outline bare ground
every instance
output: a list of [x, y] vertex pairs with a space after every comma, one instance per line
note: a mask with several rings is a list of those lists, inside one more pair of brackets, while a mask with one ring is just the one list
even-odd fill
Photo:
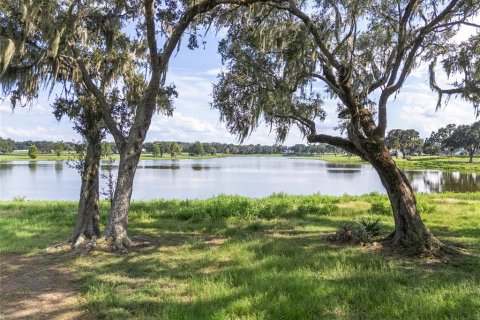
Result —
[[10, 255], [0, 255], [0, 319], [4, 320], [31, 319], [50, 319], [54, 320], [85, 319], [92, 319], [84, 311], [84, 302], [77, 290], [80, 283], [77, 277], [61, 263], [63, 259], [59, 254], [42, 254], [31, 256], [8, 254]]

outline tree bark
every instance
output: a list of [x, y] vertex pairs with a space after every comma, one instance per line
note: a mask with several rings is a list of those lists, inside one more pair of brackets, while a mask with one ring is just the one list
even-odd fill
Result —
[[128, 236], [127, 232], [128, 224], [128, 212], [132, 193], [134, 177], [141, 153], [142, 141], [138, 141], [133, 144], [126, 144], [120, 154], [120, 159], [117, 179], [112, 208], [107, 221], [107, 226], [105, 232], [105, 237], [111, 239], [113, 248], [116, 251], [122, 251], [131, 246], [131, 241]]
[[73, 246], [78, 246], [85, 239], [91, 239], [100, 235], [99, 216], [99, 170], [101, 154], [101, 141], [99, 137], [95, 139], [88, 139], [87, 152], [86, 151], [84, 166], [82, 174], [82, 181], [76, 222], [72, 236], [70, 240]]
[[473, 163], [473, 158], [475, 151], [476, 150], [470, 150], [469, 153], [469, 163]]
[[385, 147], [380, 147], [378, 151], [369, 153], [370, 162], [378, 173], [383, 184], [386, 190], [392, 207], [395, 224], [395, 231], [388, 238], [394, 246], [400, 246], [406, 248], [413, 253], [418, 253], [430, 251], [438, 249], [442, 244], [433, 236], [431, 232], [424, 224], [417, 209], [416, 199], [412, 188], [406, 176], [396, 165], [394, 161]]

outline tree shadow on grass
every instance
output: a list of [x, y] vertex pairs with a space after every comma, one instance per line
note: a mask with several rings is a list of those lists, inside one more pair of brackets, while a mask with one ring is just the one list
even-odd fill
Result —
[[[403, 319], [407, 318], [430, 319], [454, 318], [475, 319], [479, 317], [480, 303], [479, 294], [480, 276], [473, 270], [452, 267], [447, 265], [423, 265], [417, 260], [395, 259], [364, 248], [335, 246], [319, 240], [319, 232], [302, 232], [286, 233], [281, 237], [276, 233], [265, 229], [260, 232], [251, 232], [249, 236], [232, 236], [212, 247], [200, 243], [216, 240], [209, 235], [202, 241], [196, 232], [178, 241], [168, 241], [168, 236], [175, 240], [178, 235], [169, 234], [152, 246], [135, 250], [126, 256], [117, 256], [108, 264], [104, 264], [89, 274], [87, 292], [93, 287], [102, 285], [108, 289], [107, 299], [89, 299], [89, 307], [102, 316], [118, 319], [140, 318], [195, 319], [257, 318], [270, 319], [333, 319], [337, 318], [356, 319]], [[110, 281], [104, 274], [122, 275]]]

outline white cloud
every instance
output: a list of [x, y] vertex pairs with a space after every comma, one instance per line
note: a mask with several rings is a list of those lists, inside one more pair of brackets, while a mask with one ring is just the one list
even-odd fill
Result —
[[430, 135], [431, 131], [435, 131], [439, 128], [451, 123], [460, 124], [470, 124], [473, 120], [473, 107], [468, 103], [459, 98], [452, 97], [446, 106], [436, 112], [437, 96], [426, 87], [422, 86], [417, 86], [418, 90], [411, 88], [400, 93], [397, 100], [390, 105], [388, 122], [389, 121], [388, 129], [400, 128], [405, 129], [413, 128], [420, 132], [421, 136], [426, 137]]
[[[4, 137], [8, 137], [17, 140], [66, 140], [68, 139], [64, 132], [51, 128], [46, 128], [41, 126], [37, 126], [31, 129], [20, 128], [16, 128], [8, 126], [4, 127], [0, 128], [0, 136]], [[73, 130], [70, 132], [73, 133]]]
[[203, 74], [211, 76], [216, 76], [222, 72], [224, 70], [221, 68], [212, 68], [214, 69], [210, 69], [204, 72], [203, 73]]
[[9, 96], [8, 96], [0, 100], [0, 113], [2, 116], [2, 120], [4, 117], [4, 115], [32, 116], [45, 115], [52, 115], [52, 112], [50, 108], [46, 107], [43, 103], [39, 103], [38, 101], [33, 101], [22, 108], [18, 103], [14, 111], [12, 108], [11, 102]]
[[179, 93], [179, 97], [174, 101], [175, 106], [206, 106], [208, 107], [211, 100], [212, 82], [211, 80], [201, 76], [184, 75], [173, 72], [171, 72], [167, 79], [167, 83], [172, 82], [175, 84], [177, 92]]
[[180, 113], [175, 113], [173, 117], [157, 117], [150, 127], [150, 131], [155, 132], [163, 133], [167, 132], [171, 133], [175, 132], [196, 133], [207, 133], [214, 132], [215, 128], [209, 123], [198, 119], [193, 117], [184, 116]]

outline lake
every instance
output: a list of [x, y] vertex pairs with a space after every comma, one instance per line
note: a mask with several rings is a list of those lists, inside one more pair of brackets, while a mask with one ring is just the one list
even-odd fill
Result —
[[[179, 160], [140, 160], [134, 183], [133, 199], [144, 200], [157, 198], [172, 199], [204, 199], [220, 194], [237, 194], [252, 197], [264, 197], [276, 192], [284, 192], [288, 194], [309, 194], [318, 193], [326, 195], [338, 195], [347, 194], [358, 195], [373, 192], [386, 193], [377, 174], [370, 165], [338, 164], [318, 160], [281, 157], [229, 157], [227, 158]], [[0, 163], [0, 200], [9, 200], [18, 196], [25, 196], [27, 200], [78, 200], [80, 185], [80, 177], [76, 170], [70, 167], [64, 162], [37, 162], [17, 161]], [[450, 191], [457, 192], [467, 192], [480, 191], [480, 174], [471, 173], [445, 172], [434, 170], [407, 170], [406, 174], [416, 192], [434, 193]], [[102, 172], [106, 171], [106, 165], [102, 165]]]

